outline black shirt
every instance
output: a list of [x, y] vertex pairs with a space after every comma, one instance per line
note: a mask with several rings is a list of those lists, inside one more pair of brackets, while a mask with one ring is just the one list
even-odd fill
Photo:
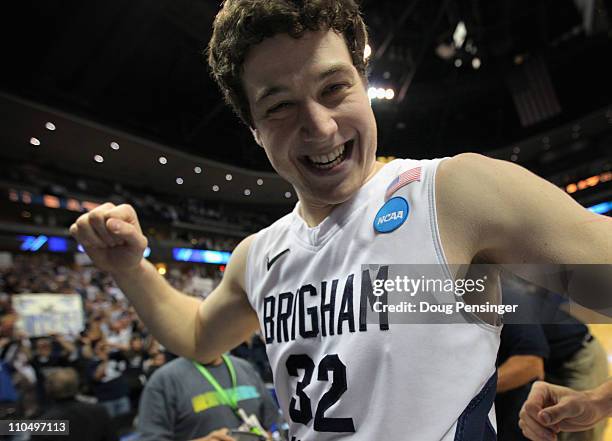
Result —
[[46, 411], [40, 417], [41, 420], [69, 420], [69, 435], [38, 435], [33, 438], [39, 441], [48, 441], [61, 439], [63, 441], [118, 441], [118, 436], [112, 426], [110, 418], [106, 410], [102, 405], [80, 402], [73, 399], [56, 402]]

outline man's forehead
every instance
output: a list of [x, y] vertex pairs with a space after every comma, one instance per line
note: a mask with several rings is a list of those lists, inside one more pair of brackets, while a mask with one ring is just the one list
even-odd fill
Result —
[[332, 31], [309, 31], [299, 38], [293, 38], [286, 34], [278, 34], [263, 41], [252, 48], [245, 59], [243, 75], [243, 81], [250, 87], [259, 89], [287, 85], [292, 79], [318, 77], [325, 74], [333, 66], [344, 64], [349, 71], [353, 67], [351, 56], [343, 37]]

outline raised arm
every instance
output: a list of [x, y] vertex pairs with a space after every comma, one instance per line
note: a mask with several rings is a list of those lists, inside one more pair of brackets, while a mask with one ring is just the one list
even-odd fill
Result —
[[516, 164], [475, 154], [461, 154], [442, 163], [438, 172], [436, 195], [443, 242], [452, 255], [461, 255], [463, 249], [468, 257], [478, 256], [489, 262], [518, 264], [529, 263], [568, 264], [612, 264], [612, 219], [588, 211], [557, 187]]
[[80, 217], [70, 230], [71, 234], [81, 243], [96, 266], [112, 275], [145, 324], [162, 344], [176, 354], [206, 363], [215, 359], [222, 353], [236, 346], [259, 327], [256, 315], [250, 306], [244, 290], [244, 275], [248, 250], [251, 238], [247, 238], [235, 249], [222, 282], [205, 301], [182, 294], [171, 286], [143, 256], [148, 241], [142, 233], [135, 210], [129, 205], [116, 206], [108, 202]]

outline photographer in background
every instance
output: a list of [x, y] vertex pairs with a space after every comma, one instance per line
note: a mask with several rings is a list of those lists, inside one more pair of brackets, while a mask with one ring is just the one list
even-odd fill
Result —
[[202, 441], [233, 441], [228, 429], [236, 429], [245, 423], [237, 414], [237, 409], [243, 409], [248, 416], [255, 415], [262, 426], [267, 430], [282, 423], [278, 408], [255, 370], [247, 361], [231, 356], [225, 356], [205, 365], [200, 365], [182, 357], [176, 359], [158, 369], [146, 384], [141, 396], [138, 417], [139, 441], [197, 440]]

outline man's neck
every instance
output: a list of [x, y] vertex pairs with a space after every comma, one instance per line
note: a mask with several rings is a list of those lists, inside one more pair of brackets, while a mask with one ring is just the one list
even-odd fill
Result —
[[[341, 204], [319, 204], [310, 202], [300, 198], [299, 214], [310, 228], [315, 227], [325, 220], [330, 215], [334, 208]], [[375, 161], [372, 170], [365, 181], [362, 186], [375, 176], [382, 167], [384, 167], [384, 163]]]
[[320, 206], [308, 204], [308, 203], [301, 201], [299, 209], [299, 214], [306, 223], [310, 228], [315, 227], [321, 223], [324, 219], [328, 217], [334, 208], [340, 204], [336, 204], [320, 205]]

